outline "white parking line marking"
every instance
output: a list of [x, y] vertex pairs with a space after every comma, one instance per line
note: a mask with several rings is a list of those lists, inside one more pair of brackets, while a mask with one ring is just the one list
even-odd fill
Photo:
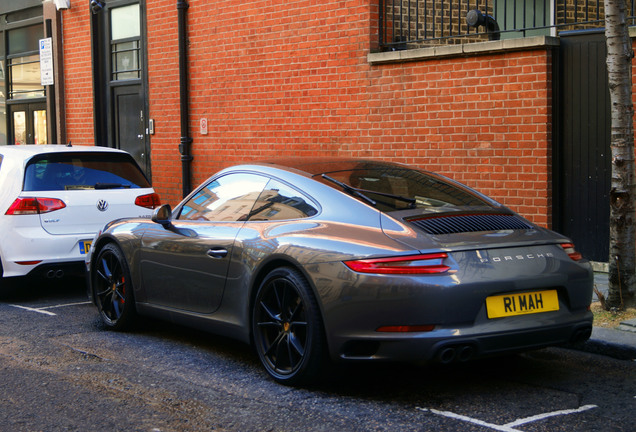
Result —
[[555, 416], [566, 415], [583, 412], [592, 409], [599, 407], [595, 405], [586, 405], [576, 409], [572, 409], [556, 411], [552, 412], [533, 416], [523, 419], [516, 420], [515, 422], [509, 423], [505, 426], [516, 426], [536, 421]]
[[37, 308], [32, 308], [24, 306], [12, 304], [8, 305], [10, 306], [30, 311], [44, 314], [50, 316], [56, 316], [56, 314], [52, 312], [47, 311], [47, 309], [50, 309], [63, 307], [79, 305], [89, 304], [92, 302], [87, 301], [85, 302], [81, 302], [66, 304], [62, 304]]
[[504, 426], [501, 426], [489, 423], [476, 419], [446, 411], [439, 411], [434, 409], [418, 408], [418, 410], [426, 412], [430, 412], [439, 415], [463, 421], [482, 426], [492, 429], [505, 432], [519, 432], [518, 430]]
[[33, 308], [17, 305], [11, 304], [9, 306], [22, 309], [29, 311], [40, 313], [51, 316], [56, 316], [56, 314], [55, 313], [44, 310]]
[[42, 310], [49, 309], [64, 307], [71, 306], [88, 304], [92, 304], [91, 303], [90, 301], [87, 301], [83, 302], [79, 302], [66, 304], [62, 304], [58, 305], [50, 306], [40, 308], [38, 308]]
[[504, 425], [498, 425], [486, 422], [466, 416], [447, 411], [440, 411], [432, 409], [422, 408], [415, 408], [424, 412], [430, 412], [439, 415], [463, 421], [482, 426], [495, 430], [505, 432], [521, 432], [521, 429], [515, 429], [515, 427], [541, 420], [551, 417], [582, 412], [599, 407], [595, 405], [586, 405], [575, 409], [561, 410], [537, 415], [513, 421]]

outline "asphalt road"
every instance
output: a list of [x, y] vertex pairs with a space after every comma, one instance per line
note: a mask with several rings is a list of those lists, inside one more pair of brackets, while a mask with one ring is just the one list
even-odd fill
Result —
[[313, 388], [289, 388], [277, 384], [267, 377], [251, 349], [241, 343], [157, 321], [143, 320], [135, 331], [123, 334], [102, 329], [95, 308], [87, 302], [82, 282], [25, 286], [22, 294], [0, 301], [0, 431], [433, 431], [633, 431], [636, 408], [636, 362], [558, 348], [452, 366], [379, 365], [357, 364], [336, 369], [332, 378]]

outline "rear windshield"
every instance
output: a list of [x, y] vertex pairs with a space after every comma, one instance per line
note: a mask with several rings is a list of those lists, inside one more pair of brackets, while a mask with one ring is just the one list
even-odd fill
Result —
[[135, 188], [148, 188], [150, 185], [144, 174], [130, 155], [123, 153], [108, 153], [79, 152], [75, 153], [56, 153], [39, 155], [31, 159], [26, 166], [23, 191], [80, 190]]
[[362, 199], [369, 198], [377, 208], [383, 211], [401, 210], [410, 208], [435, 207], [481, 207], [485, 206], [492, 207], [493, 203], [487, 201], [478, 194], [460, 185], [429, 173], [412, 169], [386, 164], [369, 164], [358, 169], [341, 170], [326, 172], [313, 177], [337, 189], [346, 190], [343, 184], [355, 188], [351, 193]]

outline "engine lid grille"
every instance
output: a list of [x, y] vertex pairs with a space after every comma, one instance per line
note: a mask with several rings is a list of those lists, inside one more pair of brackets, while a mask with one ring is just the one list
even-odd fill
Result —
[[517, 230], [523, 230], [534, 229], [534, 227], [521, 218], [515, 215], [505, 214], [466, 214], [462, 215], [451, 215], [439, 216], [417, 219], [407, 220], [430, 235], [450, 234], [486, 231]]

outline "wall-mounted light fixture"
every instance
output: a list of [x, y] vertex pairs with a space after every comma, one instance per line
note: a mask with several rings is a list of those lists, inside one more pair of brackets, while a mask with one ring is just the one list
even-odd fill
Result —
[[57, 10], [63, 10], [70, 9], [70, 0], [54, 0], [55, 5]]
[[491, 16], [482, 14], [479, 10], [475, 9], [468, 12], [466, 16], [466, 20], [467, 24], [471, 27], [485, 26], [490, 40], [500, 40], [500, 29], [495, 19]]
[[90, 7], [93, 14], [97, 14], [99, 12], [103, 9], [105, 5], [102, 1], [96, 0], [90, 0]]

